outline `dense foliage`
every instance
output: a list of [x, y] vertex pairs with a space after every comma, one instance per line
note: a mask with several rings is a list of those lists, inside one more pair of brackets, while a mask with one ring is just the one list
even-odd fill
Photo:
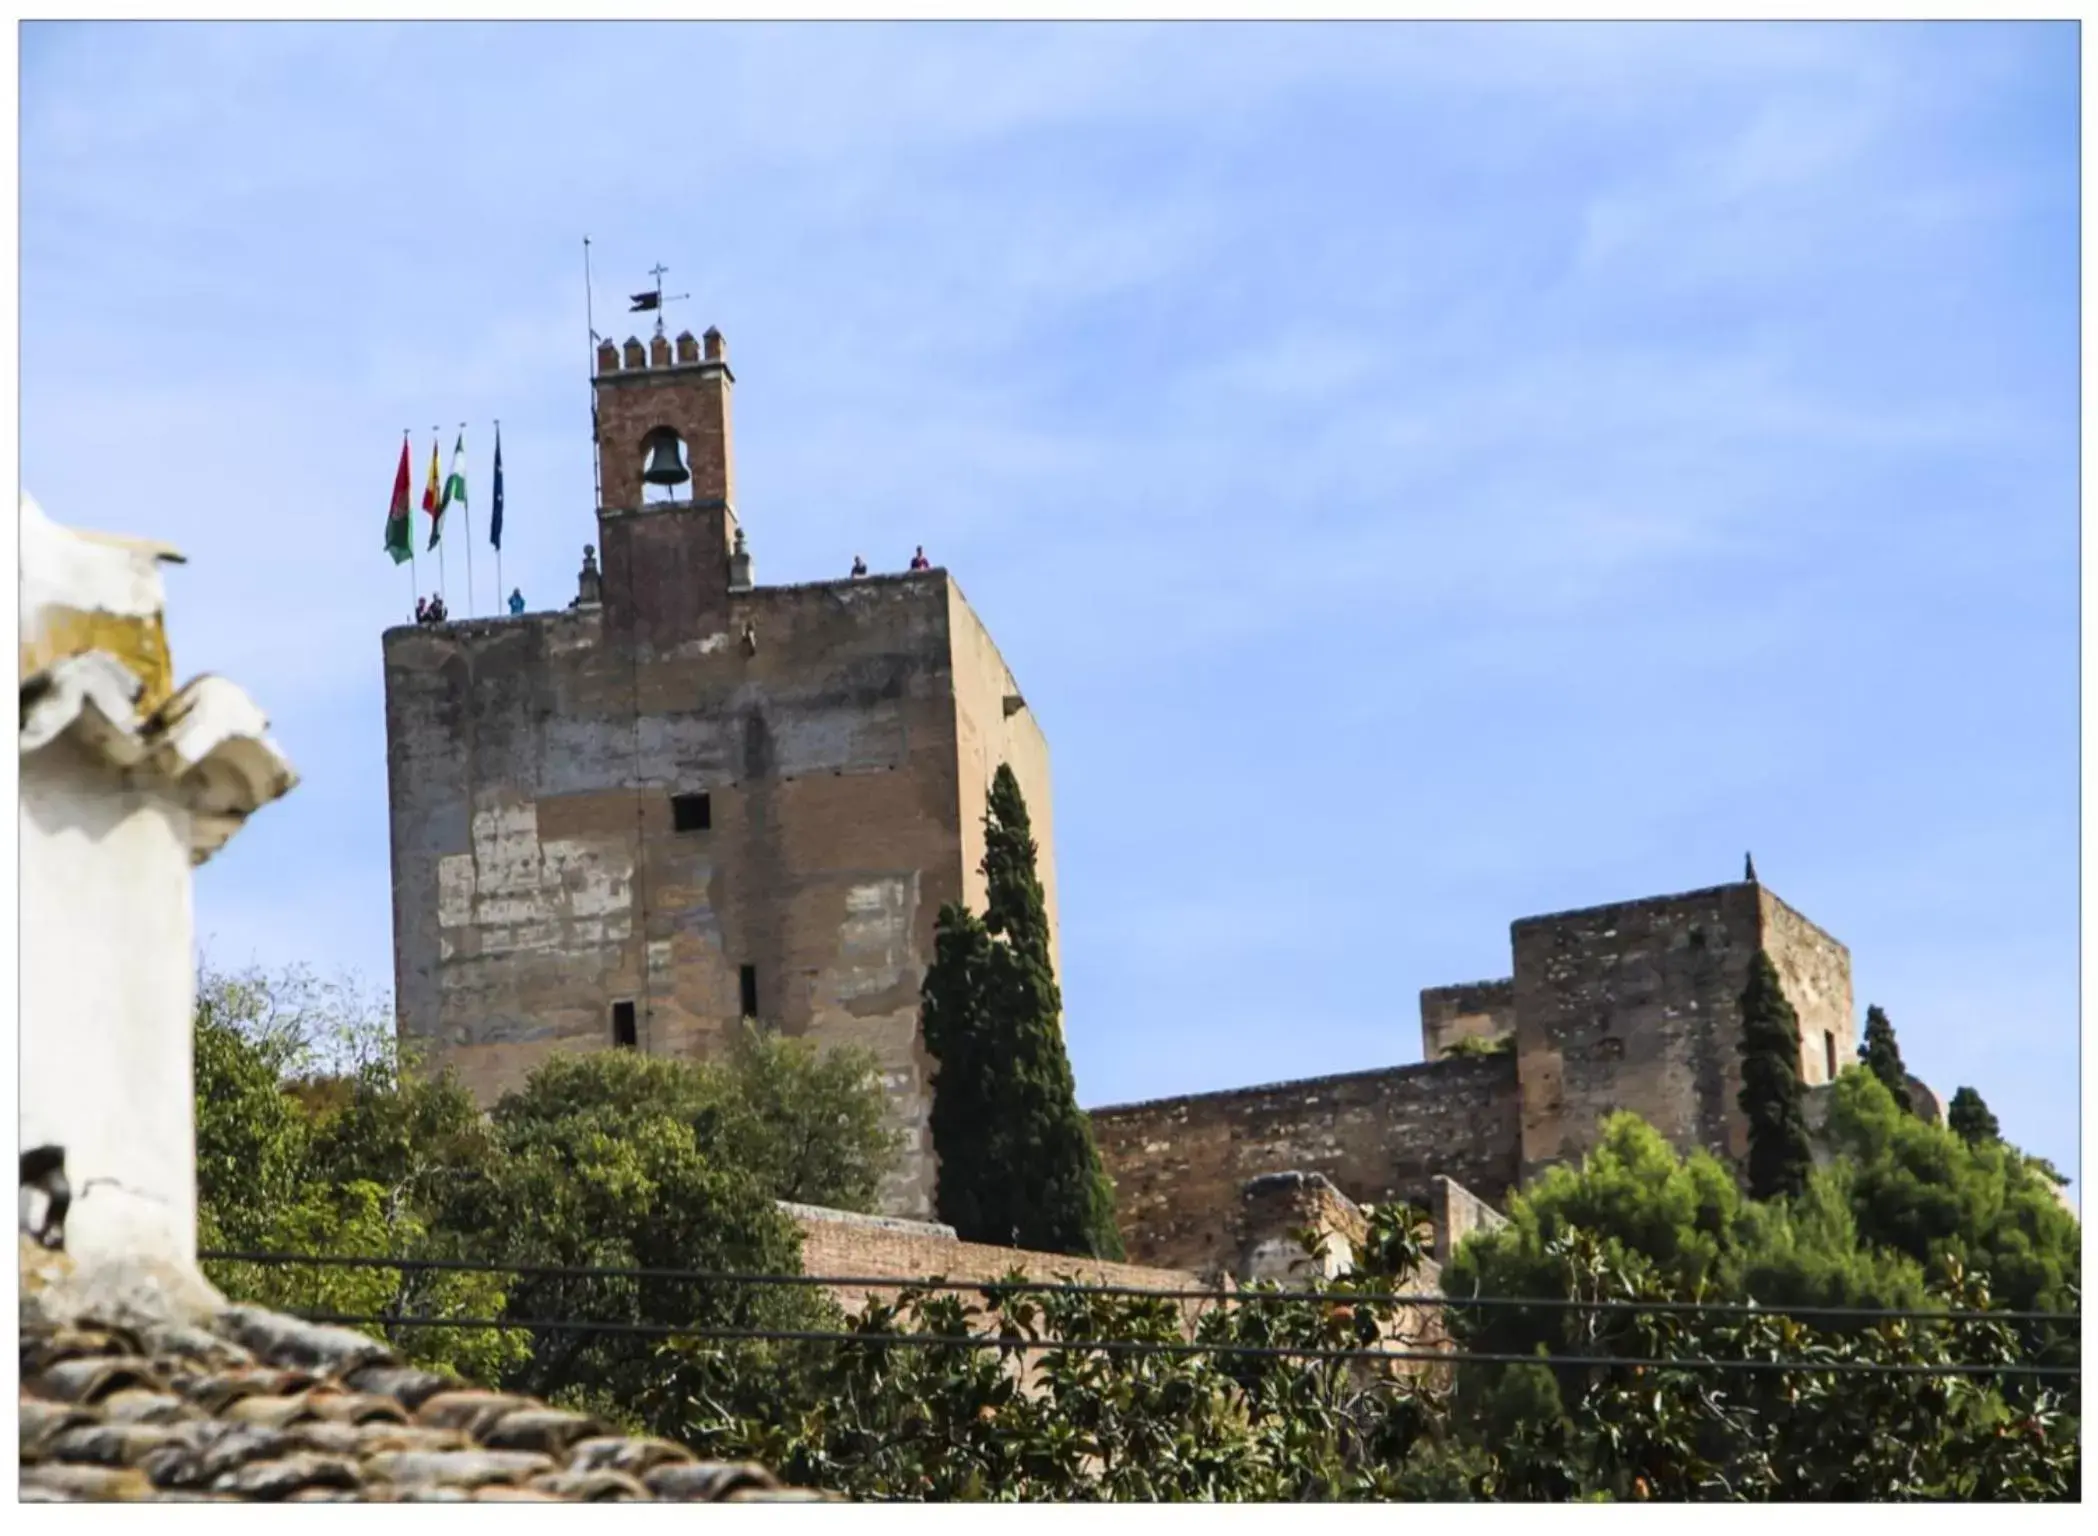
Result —
[[1060, 992], [1054, 977], [1048, 917], [1027, 808], [1012, 769], [1002, 764], [993, 779], [985, 821], [986, 912], [980, 922], [964, 908], [950, 903], [937, 917], [934, 961], [923, 985], [921, 1023], [927, 1050], [938, 1061], [931, 1126], [940, 1164], [937, 1203], [941, 1215], [964, 1239], [1058, 1253], [1120, 1258], [1112, 1195], [1076, 1091], [1062, 1035]]
[[[1729, 1304], [1927, 1309], [1992, 1296], [2000, 1308], [2074, 1311], [2080, 1304], [2080, 1231], [2030, 1161], [2003, 1147], [1971, 1147], [1951, 1132], [1903, 1112], [1870, 1071], [1844, 1072], [1834, 1089], [1826, 1132], [1830, 1156], [1793, 1198], [1760, 1203], [1744, 1196], [1730, 1172], [1707, 1153], [1679, 1157], [1653, 1129], [1629, 1114], [1611, 1117], [1596, 1151], [1581, 1166], [1553, 1168], [1510, 1202], [1507, 1227], [1474, 1236], [1454, 1256], [1442, 1279], [1450, 1296], [1579, 1298], [1569, 1253], [1586, 1252], [1588, 1269], [1638, 1293]], [[1869, 1399], [1898, 1440], [1918, 1423], [1976, 1436], [2029, 1407], [2073, 1435], [2079, 1399], [2063, 1389], [2042, 1400], [2030, 1377], [1981, 1388], [1920, 1378], [1903, 1385], [1875, 1378], [1844, 1381], [1823, 1399], [1796, 1400], [1776, 1377], [1733, 1387], [1742, 1414], [1734, 1459], [1748, 1457], [1751, 1427], [1788, 1424], [1842, 1409], [1855, 1442], [1869, 1446], [1874, 1420], [1850, 1411]], [[1747, 1332], [1701, 1331], [1714, 1348], [1769, 1348], [1788, 1337], [1851, 1349], [1931, 1347], [1954, 1358], [2028, 1358], [2062, 1365], [2077, 1360], [2074, 1326], [2007, 1325], [1981, 1330], [1826, 1318], [1817, 1333], [1765, 1316]], [[1558, 1307], [1453, 1309], [1452, 1327], [1470, 1349], [1509, 1353], [1680, 1353], [1685, 1347], [1635, 1329], [1630, 1318], [1586, 1317]], [[1534, 1421], [1547, 1395], [1521, 1373], [1479, 1371], [1459, 1383], [1460, 1407], [1506, 1426]], [[1569, 1402], [1581, 1373], [1561, 1371], [1549, 1385]], [[1818, 1420], [1800, 1436], [1836, 1435], [1835, 1420]], [[1847, 1476], [1861, 1476], [1870, 1456], [1861, 1449]], [[1703, 1434], [1720, 1434], [1721, 1414]]]
[[[1555, 1168], [1511, 1200], [1507, 1226], [1471, 1237], [1442, 1274], [1448, 1310], [1409, 1306], [1425, 1238], [1410, 1211], [1375, 1210], [1354, 1270], [1312, 1301], [1261, 1285], [1224, 1304], [1055, 1290], [1015, 1276], [998, 1285], [879, 1294], [848, 1312], [814, 1286], [213, 1263], [230, 1293], [280, 1306], [363, 1315], [496, 1320], [503, 1328], [378, 1328], [414, 1358], [568, 1403], [722, 1457], [762, 1459], [792, 1481], [870, 1499], [1121, 1500], [1492, 1499], [2066, 1499], [2079, 1489], [2079, 1403], [2072, 1381], [1988, 1368], [2077, 1359], [2074, 1329], [1932, 1318], [1799, 1320], [1778, 1310], [1675, 1312], [1652, 1303], [2076, 1309], [2080, 1236], [2042, 1165], [1995, 1138], [1972, 1141], [1903, 1112], [1871, 1071], [1851, 1070], [1831, 1094], [1824, 1159], [1792, 1197], [1757, 1201], [1710, 1155], [1680, 1156], [1635, 1116], [1615, 1116], [1582, 1166]], [[799, 1245], [775, 1198], [866, 1207], [893, 1153], [869, 1061], [752, 1033], [719, 1065], [668, 1062], [620, 1051], [550, 1059], [484, 1117], [451, 1078], [420, 1073], [393, 1048], [383, 1020], [302, 979], [206, 977], [197, 1026], [200, 1223], [205, 1245], [568, 1266], [797, 1274]], [[1012, 924], [969, 938], [976, 959], [1011, 946]], [[1501, 1361], [1435, 1363], [1445, 1342]], [[1784, 1371], [1719, 1368], [1780, 1360], [1804, 1362]], [[629, 1324], [625, 1333], [546, 1324]], [[1355, 1351], [1348, 1359], [1276, 1351]]]
[[1802, 1190], [1812, 1163], [1799, 1067], [1800, 1043], [1796, 1016], [1768, 954], [1759, 949], [1751, 962], [1750, 975], [1740, 1003], [1743, 1022], [1741, 1046], [1743, 1084], [1738, 1101], [1748, 1123], [1749, 1146], [1747, 1166], [1749, 1192], [1758, 1200], [1793, 1195]]
[[[1568, 1327], [1567, 1352], [1626, 1364], [1454, 1368], [1424, 1363], [1433, 1328], [1400, 1300], [1416, 1271], [1420, 1244], [1400, 1212], [1378, 1212], [1367, 1265], [1306, 1301], [1262, 1285], [1191, 1319], [1167, 1299], [1050, 1292], [1019, 1280], [957, 1293], [911, 1292], [872, 1304], [852, 1322], [852, 1339], [811, 1358], [797, 1390], [741, 1417], [683, 1386], [695, 1347], [669, 1350], [665, 1392], [684, 1403], [685, 1437], [715, 1455], [761, 1457], [795, 1480], [874, 1499], [1125, 1500], [1524, 1499], [2058, 1499], [2075, 1497], [2080, 1463], [2075, 1423], [2056, 1387], [2013, 1376], [1858, 1374], [1845, 1366], [2006, 1365], [2020, 1358], [2020, 1340], [2004, 1326], [1897, 1321], [1846, 1333], [1818, 1332], [1777, 1315], [1587, 1314]], [[1571, 1228], [1549, 1245], [1552, 1291], [1584, 1301], [1669, 1302], [1684, 1294], [1654, 1266]], [[1965, 1308], [1988, 1305], [1986, 1288], [1954, 1272], [1936, 1299]], [[1722, 1370], [1698, 1362], [1756, 1362], [1803, 1360], [1802, 1371]], [[1357, 1352], [1353, 1359], [1257, 1352], [1277, 1349]], [[1191, 1338], [1215, 1352], [1174, 1353]], [[1362, 1359], [1367, 1348], [1414, 1358]]]
[[1913, 1109], [1907, 1086], [1908, 1075], [1891, 1022], [1880, 1007], [1871, 1004], [1868, 1008], [1859, 1054], [1861, 1062], [1888, 1090], [1895, 1103], [1905, 1112]]
[[2000, 1124], [1977, 1090], [1963, 1086], [1956, 1090], [1947, 1112], [1947, 1124], [1950, 1129], [1972, 1146], [2001, 1139]]
[[[201, 1247], [219, 1249], [556, 1266], [784, 1273], [799, 1271], [799, 1235], [776, 1198], [865, 1210], [894, 1157], [871, 1059], [747, 1031], [722, 1063], [669, 1062], [620, 1051], [551, 1058], [484, 1117], [450, 1075], [419, 1073], [394, 1044], [385, 1013], [304, 976], [204, 976], [195, 1038]], [[525, 1326], [537, 1321], [791, 1329], [826, 1325], [837, 1316], [816, 1288], [678, 1284], [636, 1279], [581, 1280], [433, 1270], [210, 1262], [206, 1269], [228, 1293], [280, 1307], [363, 1316], [500, 1319], [507, 1328], [398, 1326], [389, 1333], [409, 1357], [536, 1394], [585, 1404], [634, 1425], [658, 1343], [647, 1335]]]

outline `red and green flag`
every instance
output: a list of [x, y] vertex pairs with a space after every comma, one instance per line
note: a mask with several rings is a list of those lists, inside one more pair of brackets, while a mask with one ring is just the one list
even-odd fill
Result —
[[385, 547], [396, 565], [412, 559], [412, 536], [410, 524], [410, 465], [409, 446], [405, 436], [392, 494], [385, 530]]
[[426, 548], [435, 549], [440, 542], [441, 520], [443, 505], [440, 495], [439, 462], [439, 441], [433, 438], [432, 452], [426, 488], [422, 500], [422, 508], [431, 518], [429, 542]]

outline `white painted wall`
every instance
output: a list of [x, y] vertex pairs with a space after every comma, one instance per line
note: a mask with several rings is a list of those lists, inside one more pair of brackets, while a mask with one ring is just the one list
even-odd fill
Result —
[[21, 1022], [21, 1148], [62, 1145], [74, 1200], [65, 1224], [66, 1249], [78, 1259], [155, 1257], [193, 1263], [196, 1245], [191, 1046], [194, 981], [190, 816], [173, 796], [126, 789], [121, 768], [69, 737], [20, 758]]

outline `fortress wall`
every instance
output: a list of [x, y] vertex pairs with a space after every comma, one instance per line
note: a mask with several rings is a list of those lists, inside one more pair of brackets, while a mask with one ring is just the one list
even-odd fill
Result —
[[1229, 1269], [1237, 1262], [1241, 1193], [1249, 1179], [1286, 1170], [1322, 1174], [1346, 1197], [1360, 1205], [1403, 1200], [1426, 1206], [1438, 1173], [1454, 1178], [1491, 1201], [1503, 1200], [1516, 1181], [1520, 1126], [1513, 1056], [1459, 1059], [1098, 1109], [1090, 1116], [1104, 1165], [1116, 1185], [1118, 1218], [1126, 1250], [1134, 1261], [1194, 1269]]

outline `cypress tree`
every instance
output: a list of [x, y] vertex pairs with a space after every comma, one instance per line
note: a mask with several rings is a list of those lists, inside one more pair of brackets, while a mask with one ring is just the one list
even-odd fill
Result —
[[1748, 1191], [1758, 1201], [1794, 1195], [1803, 1189], [1813, 1164], [1804, 1114], [1804, 1091], [1799, 1069], [1800, 1045], [1796, 1015], [1783, 992], [1777, 972], [1767, 953], [1759, 949], [1751, 964], [1749, 979], [1740, 1001], [1743, 1023], [1741, 1042], [1743, 1086], [1738, 1101], [1749, 1125]]
[[1969, 1145], [1976, 1147], [2000, 1140], [2000, 1125], [1977, 1090], [1963, 1086], [1956, 1090], [1947, 1112], [1947, 1127]]
[[957, 906], [942, 910], [924, 992], [922, 1016], [926, 1045], [938, 1064], [932, 1122], [940, 1166], [938, 1201], [941, 1217], [968, 1240], [1108, 1258], [1121, 1257], [1111, 1192], [1077, 1096], [1060, 1026], [1061, 1001], [1051, 959], [1045, 894], [1036, 870], [1037, 850], [1023, 796], [1009, 767], [1001, 765], [994, 779], [985, 820], [987, 901], [982, 921]]
[[1888, 1090], [1899, 1107], [1906, 1112], [1913, 1112], [1913, 1106], [1907, 1090], [1908, 1075], [1900, 1054], [1893, 1027], [1883, 1010], [1875, 1004], [1868, 1008], [1863, 1039], [1858, 1051], [1861, 1061]]
[[997, 1225], [998, 1212], [982, 1209], [977, 1173], [988, 1164], [995, 1123], [997, 1043], [986, 1038], [981, 1003], [993, 946], [982, 922], [960, 903], [942, 906], [936, 921], [934, 958], [921, 989], [921, 1028], [927, 1050], [936, 1060], [929, 1122], [939, 1164], [935, 1203], [943, 1219], [971, 1241]]

